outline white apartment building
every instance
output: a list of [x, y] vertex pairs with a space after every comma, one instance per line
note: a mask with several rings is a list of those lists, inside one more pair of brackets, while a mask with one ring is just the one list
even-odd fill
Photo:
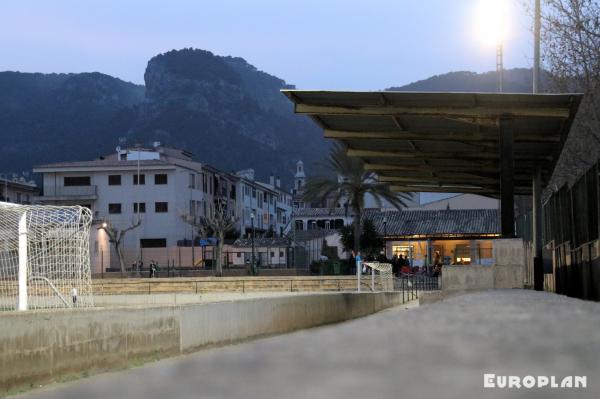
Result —
[[123, 246], [126, 250], [142, 251], [146, 248], [163, 248], [177, 246], [182, 240], [192, 240], [196, 230], [182, 219], [182, 215], [189, 214], [199, 216], [206, 215], [214, 205], [216, 185], [219, 180], [214, 170], [192, 160], [191, 155], [184, 151], [160, 147], [157, 143], [155, 148], [117, 149], [116, 153], [91, 161], [58, 163], [34, 167], [34, 172], [43, 173], [43, 195], [35, 199], [42, 204], [83, 205], [92, 209], [95, 225], [92, 229], [91, 245], [92, 263], [96, 265], [94, 272], [111, 263], [106, 257], [111, 255], [111, 246], [105, 233], [97, 228], [104, 222], [120, 229], [128, 228], [141, 218], [141, 225], [125, 235]]

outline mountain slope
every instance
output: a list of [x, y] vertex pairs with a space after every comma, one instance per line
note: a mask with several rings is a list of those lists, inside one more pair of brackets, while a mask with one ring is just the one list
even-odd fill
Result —
[[96, 157], [101, 149], [113, 147], [118, 137], [130, 127], [134, 105], [143, 99], [144, 88], [100, 73], [64, 74], [51, 74], [47, 75], [36, 73], [0, 72], [0, 140], [1, 144], [0, 172], [17, 172], [30, 170], [34, 164], [64, 160], [76, 160]]
[[146, 98], [139, 106], [138, 117], [128, 135], [129, 140], [145, 142], [160, 141], [168, 145], [189, 149], [200, 160], [228, 171], [254, 167], [259, 178], [264, 179], [272, 172], [279, 173], [284, 181], [290, 181], [295, 162], [300, 158], [309, 164], [323, 155], [327, 145], [319, 129], [305, 117], [294, 115], [292, 106], [278, 90], [289, 86], [282, 80], [257, 70], [240, 58], [220, 57], [204, 50], [184, 49], [159, 55], [149, 60], [145, 75]]
[[36, 74], [13, 72], [0, 72], [0, 173], [26, 171], [38, 164], [60, 161], [92, 159], [111, 151], [125, 140], [127, 145], [160, 141], [165, 145], [190, 150], [197, 159], [228, 171], [255, 167], [259, 179], [265, 179], [272, 172], [280, 175], [283, 182], [291, 182], [296, 160], [301, 159], [309, 165], [324, 155], [328, 145], [317, 127], [305, 117], [294, 114], [292, 105], [279, 90], [290, 87], [285, 81], [260, 71], [240, 58], [216, 56], [205, 50], [185, 49], [158, 55], [149, 61], [145, 74], [145, 86], [136, 85], [99, 73], [63, 74]]

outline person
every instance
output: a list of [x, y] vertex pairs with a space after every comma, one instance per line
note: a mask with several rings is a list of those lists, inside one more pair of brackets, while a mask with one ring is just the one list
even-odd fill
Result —
[[433, 264], [434, 268], [436, 265], [440, 265], [441, 266], [442, 264], [440, 251], [435, 251], [434, 255]]
[[357, 270], [357, 274], [361, 272], [362, 262], [362, 258], [359, 252], [352, 251], [352, 254], [355, 260], [356, 270]]
[[77, 288], [73, 287], [71, 291], [72, 300], [73, 304], [73, 307], [75, 307], [77, 303], [77, 294], [78, 296]]
[[156, 276], [157, 272], [157, 269], [156, 262], [153, 260], [151, 260], [149, 270], [149, 278], [158, 277]]

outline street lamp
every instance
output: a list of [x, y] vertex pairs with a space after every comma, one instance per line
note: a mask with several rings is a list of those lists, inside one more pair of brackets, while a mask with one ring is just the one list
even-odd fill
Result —
[[251, 272], [253, 275], [257, 275], [256, 271], [255, 250], [255, 242], [254, 244], [255, 234], [254, 221], [255, 215], [254, 211], [253, 211], [250, 216], [251, 222], [251, 227], [252, 231], [251, 236], [251, 246], [252, 250], [251, 267]]

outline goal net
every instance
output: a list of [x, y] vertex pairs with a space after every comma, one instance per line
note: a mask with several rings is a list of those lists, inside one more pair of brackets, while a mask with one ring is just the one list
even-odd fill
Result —
[[370, 262], [364, 262], [363, 264], [369, 268], [370, 268], [372, 274], [370, 282], [372, 291], [380, 290], [381, 291], [394, 291], [394, 278], [392, 269], [392, 265], [388, 263]]
[[50, 308], [86, 307], [93, 306], [89, 249], [89, 236], [92, 217], [90, 209], [79, 206], [60, 206], [20, 205], [0, 202], [0, 310], [20, 310]]

